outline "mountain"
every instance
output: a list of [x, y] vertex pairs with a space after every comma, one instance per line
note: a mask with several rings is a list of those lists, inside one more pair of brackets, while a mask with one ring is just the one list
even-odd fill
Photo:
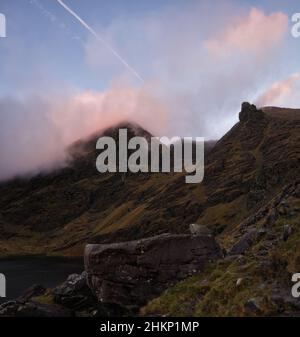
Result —
[[128, 137], [140, 135], [150, 139], [151, 134], [137, 125], [125, 123], [75, 143], [69, 150], [69, 163], [65, 168], [26, 179], [22, 178], [2, 183], [0, 187], [0, 256], [34, 254], [41, 254], [71, 256], [81, 256], [86, 243], [112, 243], [139, 239], [165, 233], [187, 233], [192, 222], [208, 229], [216, 238], [223, 250], [224, 258], [208, 266], [206, 270], [179, 283], [141, 309], [141, 315], [277, 315], [282, 313], [293, 315], [300, 312], [299, 303], [290, 297], [291, 275], [300, 271], [300, 229], [299, 225], [300, 195], [300, 110], [272, 107], [258, 108], [246, 102], [242, 105], [238, 123], [217, 142], [206, 143], [205, 160], [205, 178], [201, 184], [185, 184], [185, 173], [99, 174], [95, 167], [97, 153], [95, 149], [96, 140], [101, 135], [111, 136], [116, 139], [120, 128], [128, 128]]
[[[240, 115], [240, 121], [214, 146], [209, 145], [205, 160], [205, 178], [202, 184], [185, 184], [184, 173], [168, 174], [133, 174], [127, 173], [124, 180], [124, 174], [99, 174], [95, 168], [96, 155], [95, 144], [99, 134], [76, 143], [69, 149], [70, 157], [69, 165], [63, 169], [26, 179], [18, 179], [0, 184], [0, 255], [35, 254], [81, 255], [86, 243], [114, 242], [146, 237], [167, 232], [176, 233], [187, 232], [189, 224], [196, 222], [211, 228], [227, 249], [231, 242], [231, 234], [240, 223], [269, 201], [289, 183], [294, 181], [299, 175], [299, 110], [292, 110], [273, 108], [258, 110], [248, 103], [244, 103]], [[151, 137], [149, 133], [137, 125], [123, 124], [107, 130], [102, 134], [116, 138], [119, 128], [128, 127], [128, 137], [139, 135]]]
[[217, 236], [222, 246], [226, 248], [224, 258], [208, 266], [204, 272], [185, 280], [170, 288], [160, 296], [141, 309], [141, 315], [172, 316], [300, 316], [299, 299], [292, 297], [291, 290], [293, 284], [292, 275], [300, 271], [300, 190], [299, 157], [300, 143], [299, 135], [300, 110], [269, 107], [259, 110], [248, 104], [244, 104], [240, 116], [240, 122], [226, 135], [217, 144], [208, 159], [204, 188], [207, 196], [205, 209], [198, 223], [205, 223], [211, 226], [221, 227], [222, 232]]
[[[67, 167], [47, 174], [43, 174], [27, 179], [20, 178], [0, 184], [0, 204], [1, 214], [0, 237], [0, 255], [33, 254], [82, 255], [84, 247], [87, 242], [102, 242], [142, 237], [169, 231], [180, 231], [180, 225], [186, 227], [189, 223], [197, 218], [197, 204], [188, 200], [188, 189], [181, 174], [119, 174], [102, 174], [98, 173], [95, 166], [97, 154], [95, 147], [96, 142], [99, 136], [110, 136], [117, 140], [119, 129], [124, 128], [128, 129], [128, 138], [135, 136], [142, 136], [149, 140], [152, 135], [140, 127], [131, 123], [124, 123], [106, 130], [85, 140], [78, 141], [69, 148], [69, 162]], [[177, 199], [177, 205], [184, 206], [189, 203], [184, 212], [172, 211], [172, 200]], [[181, 189], [187, 194], [186, 198], [178, 198]], [[213, 147], [214, 142], [208, 142], [207, 153]], [[172, 195], [174, 188], [178, 190], [177, 194]], [[165, 219], [170, 218], [168, 225]]]

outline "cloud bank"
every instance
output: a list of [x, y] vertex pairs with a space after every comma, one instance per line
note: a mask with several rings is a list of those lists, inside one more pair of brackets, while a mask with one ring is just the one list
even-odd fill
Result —
[[[73, 142], [85, 138], [94, 133], [123, 121], [133, 121], [142, 125], [148, 125], [150, 131], [156, 134], [162, 133], [167, 123], [168, 114], [165, 106], [151, 96], [143, 89], [132, 88], [127, 85], [117, 85], [104, 92], [87, 92], [75, 94], [69, 97], [56, 96], [49, 99], [35, 96], [24, 100], [19, 100], [8, 98], [0, 100], [0, 123], [1, 127], [0, 140], [0, 151], [1, 155], [0, 168], [0, 181], [23, 173], [28, 174], [50, 169], [64, 165], [68, 157], [67, 149]], [[153, 123], [154, 114], [159, 117], [159, 123]]]

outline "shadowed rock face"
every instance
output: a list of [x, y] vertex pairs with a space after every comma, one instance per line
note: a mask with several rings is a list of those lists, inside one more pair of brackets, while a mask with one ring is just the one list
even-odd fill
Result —
[[139, 306], [144, 304], [159, 294], [170, 285], [195, 273], [202, 271], [205, 264], [221, 257], [221, 251], [213, 237], [209, 236], [175, 235], [165, 234], [162, 235], [136, 241], [113, 244], [107, 244], [87, 245], [85, 252], [85, 266], [88, 277], [88, 284], [97, 297], [100, 302], [117, 304], [121, 306]]
[[247, 102], [243, 102], [245, 103], [242, 103], [241, 111], [239, 114], [239, 118], [240, 122], [245, 122], [249, 120], [259, 120], [264, 118], [264, 114], [262, 110], [258, 110], [255, 105], [251, 104]]

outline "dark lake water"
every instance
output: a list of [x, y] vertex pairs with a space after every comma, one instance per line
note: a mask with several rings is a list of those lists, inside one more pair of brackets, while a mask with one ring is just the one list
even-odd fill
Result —
[[19, 297], [25, 290], [35, 284], [39, 284], [49, 288], [54, 287], [65, 281], [68, 276], [73, 273], [80, 273], [84, 270], [83, 259], [76, 258], [75, 259], [44, 257], [22, 257], [18, 258], [0, 259], [0, 273], [4, 274], [6, 278], [6, 298], [0, 298], [0, 303]]

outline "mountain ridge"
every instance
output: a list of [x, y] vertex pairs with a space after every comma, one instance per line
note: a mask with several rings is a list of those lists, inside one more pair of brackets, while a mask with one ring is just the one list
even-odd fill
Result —
[[[206, 156], [204, 183], [197, 185], [184, 184], [184, 174], [126, 174], [125, 180], [123, 174], [99, 174], [95, 168], [96, 153], [95, 148], [95, 137], [82, 143], [78, 142], [75, 146], [87, 146], [86, 154], [75, 158], [74, 164], [57, 171], [32, 178], [26, 181], [15, 180], [1, 185], [0, 190], [1, 195], [0, 200], [1, 213], [0, 222], [0, 254], [5, 255], [28, 254], [81, 255], [85, 244], [89, 242], [94, 243], [124, 241], [168, 232], [177, 233], [187, 232], [190, 223], [199, 223], [211, 228], [226, 248], [231, 240], [227, 234], [266, 203], [279, 191], [298, 176], [299, 154], [299, 118], [283, 117], [288, 110], [284, 110], [279, 119], [265, 112], [248, 103], [243, 103], [239, 122], [210, 149]], [[107, 135], [117, 131], [122, 125], [105, 131]], [[150, 137], [149, 133], [141, 128], [141, 132]]]

